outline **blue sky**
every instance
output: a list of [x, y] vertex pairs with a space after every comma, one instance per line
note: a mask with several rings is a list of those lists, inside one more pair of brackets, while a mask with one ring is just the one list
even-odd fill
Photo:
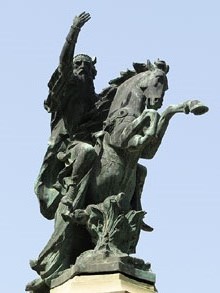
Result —
[[146, 221], [154, 227], [154, 232], [146, 234], [142, 233], [136, 256], [151, 262], [153, 271], [157, 274], [157, 289], [162, 293], [215, 292], [218, 287], [220, 257], [219, 252], [220, 242], [219, 237], [220, 209], [219, 186], [219, 155], [220, 143], [219, 134], [220, 110], [219, 85], [220, 51], [219, 30], [220, 24], [219, 15], [220, 5], [218, 1], [188, 1], [149, 1], [145, 0], [127, 1], [122, 0], [102, 1], [98, 0], [64, 1], [41, 0], [35, 1], [22, 0], [17, 2], [9, 0], [1, 5], [0, 17], [1, 79], [1, 100], [2, 107], [0, 128], [1, 132], [1, 198], [0, 229], [1, 233], [0, 258], [2, 263], [1, 284], [2, 291], [9, 293], [24, 292], [25, 284], [37, 276], [29, 267], [29, 259], [37, 257], [53, 231], [53, 222], [46, 220], [41, 216], [33, 188], [46, 149], [50, 131], [49, 126], [50, 117], [43, 108], [43, 101], [47, 95], [47, 83], [58, 62], [59, 54], [74, 16], [83, 11], [89, 12], [92, 18], [81, 31], [75, 53], [85, 53], [98, 58], [97, 66], [98, 74], [95, 84], [97, 93], [106, 86], [109, 80], [117, 76], [121, 71], [132, 67], [132, 62], [154, 61], [158, 58], [163, 59], [170, 65], [169, 80], [169, 89], [164, 100], [164, 107], [190, 99], [199, 99], [209, 106], [210, 110], [205, 116], [198, 116], [178, 114], [171, 122], [157, 155], [151, 160], [141, 162], [148, 167], [148, 177], [145, 184], [142, 201], [144, 209], [148, 212]]

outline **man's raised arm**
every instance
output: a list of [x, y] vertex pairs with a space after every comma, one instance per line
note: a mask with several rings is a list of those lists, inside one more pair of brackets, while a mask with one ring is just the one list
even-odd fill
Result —
[[73, 21], [73, 23], [67, 36], [63, 47], [61, 52], [59, 61], [60, 65], [59, 66], [61, 71], [64, 70], [65, 67], [71, 64], [72, 64], [72, 60], [74, 55], [75, 46], [77, 42], [77, 40], [79, 33], [80, 30], [87, 21], [91, 18], [89, 13], [83, 12], [80, 15], [75, 17]]

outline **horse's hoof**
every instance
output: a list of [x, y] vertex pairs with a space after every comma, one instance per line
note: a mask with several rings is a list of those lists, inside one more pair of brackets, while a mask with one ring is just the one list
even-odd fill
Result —
[[194, 114], [195, 115], [201, 115], [206, 113], [207, 111], [208, 113], [209, 108], [199, 101], [195, 100], [196, 101], [191, 101], [189, 105], [190, 112]]

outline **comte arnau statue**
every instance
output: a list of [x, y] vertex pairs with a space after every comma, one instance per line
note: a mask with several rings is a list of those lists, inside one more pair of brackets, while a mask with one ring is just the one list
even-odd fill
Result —
[[[145, 213], [142, 209], [140, 200], [146, 174], [146, 168], [138, 163], [139, 158], [152, 159], [158, 150], [170, 120], [177, 113], [192, 113], [198, 116], [208, 111], [207, 107], [197, 100], [187, 101], [180, 104], [170, 106], [160, 115], [157, 110], [161, 108], [165, 92], [168, 88], [167, 74], [170, 67], [163, 61], [158, 59], [153, 65], [150, 61], [146, 63], [133, 63], [134, 70], [128, 70], [121, 73], [120, 77], [110, 81], [109, 86], [100, 93], [96, 95], [93, 82], [96, 75], [95, 60], [84, 54], [74, 55], [74, 51], [80, 29], [91, 18], [87, 12], [75, 17], [61, 53], [59, 64], [48, 83], [49, 89], [49, 94], [44, 104], [45, 108], [51, 115], [51, 134], [48, 147], [35, 187], [35, 191], [39, 200], [41, 213], [48, 219], [55, 219], [54, 231], [49, 241], [36, 260], [31, 261], [31, 266], [41, 277], [28, 284], [26, 290], [36, 293], [48, 293], [52, 281], [65, 271], [77, 265], [76, 274], [83, 271], [84, 265], [89, 259], [102, 261], [112, 257], [127, 258], [129, 254], [134, 253], [141, 229], [147, 231], [154, 230], [142, 221]], [[139, 262], [143, 269], [148, 270], [150, 265]], [[134, 265], [139, 265], [137, 259]]]

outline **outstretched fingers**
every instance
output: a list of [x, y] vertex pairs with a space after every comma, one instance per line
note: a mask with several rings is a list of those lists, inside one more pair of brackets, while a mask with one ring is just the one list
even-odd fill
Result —
[[81, 13], [78, 17], [82, 19], [85, 19], [87, 21], [91, 18], [90, 14], [85, 12], [85, 11]]
[[80, 15], [75, 17], [74, 20], [73, 24], [78, 27], [81, 28], [91, 17], [89, 13], [84, 12], [83, 11]]

